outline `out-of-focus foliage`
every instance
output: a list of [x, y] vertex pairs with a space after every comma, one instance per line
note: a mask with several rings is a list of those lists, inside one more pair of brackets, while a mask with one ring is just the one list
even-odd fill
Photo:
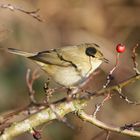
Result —
[[[140, 0], [60, 0], [26, 0], [22, 1], [16, 0], [6, 0], [8, 1], [1, 0], [0, 3], [5, 4], [9, 3], [26, 10], [31, 11], [35, 9], [40, 9], [39, 13], [46, 22], [44, 23], [39, 22], [27, 15], [19, 12], [14, 12], [4, 9], [0, 9], [0, 46], [5, 48], [9, 47], [16, 48], [32, 52], [33, 51], [48, 50], [46, 49], [61, 47], [67, 45], [73, 45], [85, 42], [94, 42], [101, 46], [102, 51], [110, 63], [101, 65], [102, 70], [98, 75], [94, 76], [88, 88], [94, 90], [102, 86], [105, 81], [106, 76], [105, 75], [112, 67], [115, 62], [115, 45], [119, 43], [123, 43], [127, 46], [127, 50], [125, 54], [121, 55], [120, 65], [114, 74], [115, 77], [114, 84], [134, 74], [133, 71], [131, 59], [131, 49], [133, 45], [140, 42], [140, 20], [139, 16], [140, 10]], [[0, 109], [1, 113], [14, 110], [27, 104], [28, 100], [28, 90], [26, 85], [25, 78], [27, 68], [35, 69], [38, 68], [34, 63], [27, 59], [7, 53], [1, 50], [0, 51]], [[67, 116], [76, 127], [76, 129], [72, 130], [60, 123], [53, 122], [46, 127], [43, 132], [43, 139], [58, 140], [72, 139], [79, 140], [89, 140], [101, 131], [97, 128], [91, 125], [84, 123], [71, 115]], [[140, 119], [139, 106], [129, 105], [115, 95], [111, 100], [106, 103], [98, 117], [102, 120], [111, 124], [122, 125], [129, 122], [131, 123]], [[124, 93], [130, 98], [134, 100], [140, 101], [140, 97], [139, 93], [140, 87], [138, 81], [137, 83], [124, 89]], [[36, 91], [36, 96], [39, 101], [44, 97], [43, 92], [43, 84], [47, 77], [42, 70], [38, 70], [42, 75], [39, 80], [35, 83], [34, 87]], [[102, 100], [96, 98], [89, 103], [90, 105], [86, 107], [87, 112], [92, 113], [94, 109], [94, 104]], [[133, 139], [126, 136], [112, 134], [110, 139], [115, 140], [119, 139], [122, 140], [126, 140]], [[30, 135], [25, 135], [16, 139], [32, 139]], [[103, 135], [97, 139], [104, 140], [105, 136]], [[140, 54], [138, 57], [138, 62], [140, 62]], [[78, 131], [80, 127], [82, 131]]]

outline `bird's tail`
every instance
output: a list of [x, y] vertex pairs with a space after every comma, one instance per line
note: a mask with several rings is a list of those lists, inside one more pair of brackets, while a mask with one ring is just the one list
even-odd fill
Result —
[[31, 57], [36, 55], [38, 53], [32, 53], [26, 52], [16, 49], [12, 48], [8, 48], [7, 50], [10, 54], [11, 53], [19, 55], [26, 57]]

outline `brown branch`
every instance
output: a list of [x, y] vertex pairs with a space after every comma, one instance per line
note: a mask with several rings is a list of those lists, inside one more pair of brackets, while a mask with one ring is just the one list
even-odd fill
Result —
[[29, 97], [30, 101], [32, 104], [36, 104], [37, 103], [35, 99], [35, 90], [33, 88], [34, 81], [40, 77], [40, 74], [39, 76], [37, 69], [36, 71], [35, 69], [31, 75], [31, 70], [29, 69], [28, 68], [26, 76], [26, 80], [27, 86], [29, 90]]
[[55, 114], [53, 110], [52, 112], [52, 109], [48, 108], [44, 109], [43, 110], [38, 112], [38, 113], [31, 115], [26, 119], [17, 123], [15, 123], [8, 128], [5, 129], [3, 133], [0, 137], [0, 140], [6, 140], [11, 139], [16, 136], [26, 132], [32, 130], [32, 128], [34, 128], [42, 124], [47, 123], [55, 119], [57, 119], [56, 113], [61, 117], [62, 117], [67, 114], [74, 111], [79, 110], [85, 106], [85, 101], [73, 100], [75, 101], [61, 103], [61, 104], [56, 105], [55, 109]]
[[[70, 102], [59, 103], [61, 104], [56, 105], [55, 110], [59, 116], [63, 117], [65, 115], [71, 112], [77, 112], [78, 117], [79, 117], [85, 121], [89, 122], [98, 127], [105, 130], [116, 132], [132, 136], [135, 136], [140, 137], [140, 132], [133, 130], [126, 130], [128, 129], [122, 130], [122, 128], [121, 127], [111, 126], [113, 125], [106, 124], [98, 120], [94, 117], [92, 115], [88, 115], [82, 110], [81, 109], [86, 105], [86, 101], [82, 100], [74, 100]], [[47, 108], [40, 111], [37, 113], [32, 115], [26, 119], [17, 123], [15, 123], [5, 130], [1, 136], [0, 135], [0, 140], [5, 140], [10, 139], [27, 131], [29, 131], [33, 128], [37, 127], [39, 125], [46, 123], [55, 119], [57, 119], [57, 117], [53, 110], [49, 108]]]
[[118, 88], [118, 92], [117, 93], [119, 94], [120, 98], [124, 100], [129, 104], [140, 105], [140, 103], [132, 101], [125, 96], [122, 92], [122, 89], [120, 88]]
[[107, 131], [106, 137], [105, 140], [109, 140], [110, 132], [111, 131]]
[[18, 7], [14, 6], [10, 4], [2, 4], [1, 3], [0, 8], [8, 9], [12, 11], [18, 11], [28, 15], [32, 17], [40, 22], [45, 22], [45, 20], [41, 18], [39, 14], [38, 13], [40, 9], [39, 9], [32, 11], [27, 11]]
[[124, 127], [123, 125], [121, 128], [123, 130], [128, 129], [129, 130], [133, 130], [137, 128], [140, 128], [140, 122], [134, 122], [136, 123], [127, 124], [126, 123]]
[[[79, 98], [82, 99], [89, 100], [96, 96], [96, 97], [101, 96], [103, 96], [109, 93], [114, 94], [110, 92], [113, 91], [117, 91], [118, 93], [118, 90], [123, 88], [124, 87], [137, 81], [138, 80], [140, 80], [140, 75], [136, 75], [134, 76], [133, 76], [129, 78], [128, 79], [121, 82], [117, 84], [106, 88], [102, 88], [98, 90], [93, 92], [85, 91], [84, 92], [88, 94], [84, 95], [83, 95]], [[63, 98], [62, 100], [64, 100]]]
[[126, 130], [128, 129], [122, 130], [121, 127], [119, 127], [111, 125], [104, 123], [101, 121], [100, 121], [91, 115], [86, 114], [83, 110], [79, 110], [77, 114], [79, 118], [92, 124], [102, 129], [110, 131], [119, 133], [124, 134], [131, 136], [140, 137], [140, 132], [138, 131]]
[[[35, 114], [31, 115], [27, 118], [26, 119], [19, 122], [13, 124], [4, 130], [0, 137], [0, 140], [5, 140], [10, 139], [25, 132], [30, 131], [34, 128], [38, 126], [53, 120], [55, 119], [59, 119], [63, 122], [68, 123], [63, 119], [65, 115], [71, 112], [77, 112], [77, 116], [82, 119], [98, 127], [107, 131], [108, 133], [106, 137], [107, 140], [108, 140], [109, 136], [109, 134], [111, 131], [128, 135], [133, 136], [140, 137], [140, 132], [130, 128], [134, 128], [139, 127], [139, 123], [125, 126], [124, 128], [111, 125], [104, 123], [100, 121], [96, 118], [96, 114], [98, 111], [97, 107], [94, 115], [89, 115], [85, 113], [82, 109], [86, 104], [89, 99], [96, 95], [97, 96], [101, 96], [107, 94], [112, 92], [110, 91], [118, 91], [120, 96], [126, 100], [128, 101], [128, 99], [127, 98], [123, 96], [121, 91], [123, 87], [127, 86], [129, 84], [133, 83], [138, 80], [140, 80], [140, 76], [137, 72], [136, 75], [116, 85], [108, 87], [103, 88], [97, 91], [92, 93], [88, 93], [88, 98], [84, 98], [84, 95], [82, 98], [70, 100], [71, 101], [67, 102], [67, 98], [62, 98], [64, 99], [60, 100], [53, 104], [53, 109], [50, 105], [46, 107], [45, 108], [45, 103], [43, 106], [38, 106], [44, 108], [43, 110], [38, 110]], [[34, 72], [30, 80], [30, 72], [28, 72], [26, 78], [27, 83], [30, 93], [30, 99], [34, 104], [34, 94], [35, 92], [32, 87], [34, 80], [39, 76], [36, 76], [36, 72]], [[135, 55], [133, 59], [134, 63], [134, 68], [138, 69], [137, 68], [136, 62], [135, 57]], [[100, 105], [99, 108], [103, 105], [106, 100], [106, 97]], [[35, 107], [36, 103], [36, 101], [34, 105]], [[136, 55], [135, 51], [134, 54]]]
[[103, 107], [104, 103], [111, 98], [111, 95], [109, 93], [103, 100], [103, 101], [95, 106], [95, 111], [93, 113], [93, 117], [96, 117], [98, 112], [100, 111], [101, 107]]
[[134, 70], [137, 76], [138, 74], [139, 76], [140, 72], [138, 69], [138, 63], [136, 61], [136, 57], [137, 55], [136, 50], [139, 46], [139, 44], [136, 44], [132, 49], [132, 53], [133, 67]]
[[121, 54], [117, 53], [116, 57], [116, 61], [115, 65], [110, 71], [107, 77], [106, 82], [103, 86], [103, 88], [106, 88], [114, 78], [113, 79], [113, 75], [112, 77], [114, 71], [115, 71], [118, 66], [119, 62], [119, 55]]
[[[78, 112], [78, 116], [82, 119], [93, 124], [98, 127], [106, 130], [120, 133], [132, 136], [140, 137], [140, 132], [136, 131], [127, 130], [122, 130], [121, 127], [111, 126], [113, 125], [106, 124], [98, 120], [94, 117], [92, 115], [88, 115], [83, 111], [81, 110], [86, 104], [89, 99], [89, 98], [74, 100], [67, 102], [67, 98], [63, 98], [62, 100], [55, 102], [57, 103], [55, 106], [55, 111], [58, 115], [62, 117], [67, 114], [74, 111], [77, 112]], [[30, 131], [31, 128], [35, 128], [35, 127], [53, 120], [58, 118], [57, 117], [56, 114], [49, 108], [47, 107], [41, 111], [39, 111], [34, 114], [30, 116], [26, 119], [10, 126], [10, 127], [5, 129], [3, 134], [0, 136], [0, 140], [3, 140], [11, 138], [21, 134], [27, 131]], [[140, 75], [135, 75], [137, 76], [134, 76], [125, 81], [121, 82], [120, 84], [116, 85], [97, 91], [96, 90], [97, 96], [101, 96], [108, 93], [113, 90], [117, 91], [118, 86], [122, 88], [123, 87], [127, 86], [127, 85], [136, 81], [136, 80], [140, 80]], [[95, 97], [95, 92], [94, 95]], [[91, 96], [93, 96], [92, 94]]]
[[[108, 87], [109, 88], [102, 89], [96, 92], [98, 94], [96, 96], [99, 96], [107, 94], [111, 91], [118, 91], [118, 88], [122, 88], [137, 81], [138, 80], [140, 80], [140, 75], [135, 75], [137, 76], [133, 76], [129, 78], [128, 79], [123, 81], [116, 85]], [[95, 94], [94, 92], [93, 95], [94, 97], [95, 95]], [[90, 95], [88, 96], [92, 96], [92, 94]]]

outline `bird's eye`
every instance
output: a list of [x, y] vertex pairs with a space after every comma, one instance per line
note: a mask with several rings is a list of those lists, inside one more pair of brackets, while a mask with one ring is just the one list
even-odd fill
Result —
[[86, 48], [86, 52], [85, 50], [86, 55], [90, 56], [95, 57], [96, 52], [97, 52], [96, 48], [92, 47], [90, 47]]

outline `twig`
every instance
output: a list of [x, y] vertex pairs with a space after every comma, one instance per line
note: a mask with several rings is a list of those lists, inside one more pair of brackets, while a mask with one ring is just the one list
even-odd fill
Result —
[[28, 69], [26, 75], [26, 80], [27, 86], [29, 90], [29, 95], [30, 103], [23, 107], [18, 109], [17, 110], [5, 115], [1, 116], [0, 121], [0, 131], [1, 131], [6, 127], [4, 126], [6, 122], [7, 125], [7, 121], [9, 125], [10, 124], [12, 124], [11, 122], [9, 123], [9, 121], [13, 119], [13, 117], [16, 117], [16, 115], [24, 114], [25, 116], [30, 114], [30, 115], [37, 112], [41, 109], [45, 107], [48, 107], [47, 104], [43, 103], [37, 103], [34, 96], [35, 94], [35, 92], [33, 88], [34, 81], [39, 78], [40, 75], [37, 73], [37, 69], [36, 71], [35, 69], [31, 75], [31, 71], [32, 70]]
[[106, 88], [114, 78], [113, 77], [112, 75], [113, 73], [116, 69], [118, 65], [119, 59], [119, 55], [121, 54], [117, 53], [116, 57], [116, 61], [115, 65], [110, 71], [107, 77], [106, 82], [103, 86], [103, 88]]
[[[129, 135], [131, 136], [135, 136], [140, 137], [140, 132], [136, 131], [124, 130], [123, 132], [121, 128], [112, 126], [113, 125], [105, 124], [94, 117], [86, 114], [86, 113], [81, 110], [86, 104], [86, 103], [89, 99], [90, 98], [74, 100], [69, 102], [65, 102], [67, 101], [67, 98], [62, 98], [63, 102], [59, 101], [55, 102], [57, 103], [56, 107], [56, 111], [59, 116], [63, 116], [69, 113], [74, 111], [78, 112], [78, 116], [82, 119], [91, 123], [100, 128], [111, 131]], [[5, 129], [4, 133], [0, 136], [0, 140], [6, 140], [9, 138], [11, 138], [23, 133], [30, 130], [30, 127], [35, 127], [42, 124], [46, 123], [49, 121], [56, 119], [56, 115], [55, 114], [51, 109], [46, 107], [47, 108], [43, 110], [38, 112], [35, 114], [30, 116], [26, 119], [13, 125], [6, 129]], [[117, 91], [118, 86], [122, 88], [123, 87], [127, 86], [128, 84], [133, 83], [138, 80], [140, 80], [140, 75], [136, 75], [136, 76], [131, 77], [117, 85], [112, 86], [107, 88], [96, 91], [96, 96], [100, 96], [104, 95], [109, 92], [113, 90]], [[93, 94], [88, 94], [91, 96], [93, 96]], [[94, 95], [95, 97], [95, 92]]]
[[133, 67], [134, 70], [137, 76], [138, 74], [139, 76], [140, 72], [138, 69], [138, 63], [136, 61], [136, 57], [137, 55], [136, 50], [139, 46], [139, 44], [136, 44], [132, 49], [132, 53]]
[[55, 105], [50, 103], [50, 99], [52, 95], [55, 91], [56, 90], [58, 89], [53, 89], [49, 87], [50, 81], [49, 80], [51, 79], [48, 79], [44, 86], [44, 89], [46, 97], [44, 101], [46, 103], [47, 103], [50, 108], [55, 114], [58, 120], [61, 122], [65, 123], [69, 128], [74, 129], [74, 125], [73, 127], [68, 121], [66, 117], [63, 117], [59, 116], [59, 113], [58, 115], [55, 107]]
[[41, 131], [39, 130], [35, 130], [37, 129], [32, 128], [30, 132], [35, 140], [37, 140], [41, 139]]
[[111, 131], [107, 131], [106, 137], [105, 140], [109, 140], [110, 132]]
[[[89, 94], [89, 98], [83, 98], [75, 100], [70, 100], [72, 101], [67, 102], [67, 98], [63, 98], [62, 100], [55, 102], [57, 103], [55, 107], [55, 112], [49, 107], [44, 108], [46, 109], [40, 110], [34, 114], [29, 116], [29, 117], [24, 120], [12, 125], [8, 128], [4, 130], [0, 137], [0, 140], [4, 140], [11, 139], [11, 138], [23, 133], [32, 129], [30, 128], [35, 128], [35, 127], [53, 120], [56, 119], [58, 119], [57, 115], [63, 118], [63, 116], [71, 112], [77, 112], [78, 117], [88, 122], [89, 122], [98, 127], [105, 130], [110, 131], [116, 132], [132, 136], [140, 137], [140, 133], [139, 131], [124, 129], [123, 131], [122, 128], [103, 123], [91, 115], [86, 114], [82, 109], [86, 104], [89, 99], [94, 96], [101, 96], [109, 93], [112, 91], [118, 91], [118, 87], [119, 88], [121, 89], [129, 84], [133, 83], [138, 80], [140, 80], [140, 75], [136, 75], [116, 85], [109, 87], [103, 88], [93, 93]], [[30, 85], [29, 88], [32, 92], [33, 89], [30, 89], [30, 86], [31, 86], [33, 82], [28, 81], [29, 82], [28, 84]], [[135, 125], [135, 126], [139, 127], [139, 124]]]
[[134, 130], [136, 128], [140, 128], [140, 122], [134, 122], [136, 123], [126, 124], [124, 125], [126, 126], [122, 126], [121, 129], [123, 130], [127, 129], [130, 130]]
[[[135, 136], [140, 137], [140, 132], [136, 131], [126, 130], [128, 129], [123, 130], [119, 127], [114, 126], [107, 124], [104, 123], [98, 120], [91, 115], [86, 114], [83, 110], [81, 110], [86, 104], [87, 103], [83, 100], [72, 100], [74, 101], [59, 103], [61, 104], [56, 105], [56, 111], [58, 115], [62, 117], [67, 114], [74, 111], [79, 112], [77, 113], [78, 117], [79, 117], [85, 121], [89, 122], [98, 127], [105, 130], [116, 132], [132, 136]], [[4, 133], [0, 136], [0, 140], [5, 140], [10, 139], [14, 137], [27, 131], [30, 131], [32, 127], [33, 128], [37, 127], [39, 125], [46, 123], [55, 119], [57, 119], [56, 115], [50, 108], [46, 108], [39, 112], [30, 116], [26, 119], [17, 123], [15, 123], [11, 126], [9, 128], [5, 129]]]
[[37, 73], [37, 70], [34, 70], [31, 76], [31, 70], [29, 69], [27, 70], [26, 79], [27, 86], [29, 90], [29, 92], [30, 102], [34, 104], [36, 104], [37, 103], [34, 96], [35, 95], [35, 91], [33, 89], [33, 85], [35, 80], [39, 78], [40, 75]]
[[95, 106], [95, 110], [93, 114], [93, 117], [96, 117], [98, 112], [100, 111], [101, 107], [103, 107], [104, 103], [111, 98], [110, 92], [108, 95], [107, 93], [107, 95], [103, 100], [103, 101]]
[[[4, 133], [0, 136], [0, 140], [6, 140], [11, 139], [16, 136], [28, 131], [29, 131], [33, 128], [35, 128], [40, 125], [46, 123], [47, 123], [55, 119], [57, 119], [56, 115], [52, 109], [48, 108], [47, 108], [43, 109], [44, 110], [38, 112], [38, 113], [31, 115], [26, 119], [17, 123], [15, 123], [8, 128], [5, 129]], [[55, 110], [58, 115], [62, 117], [67, 114], [71, 112], [76, 111], [78, 108], [78, 110], [84, 107], [85, 105], [85, 101], [82, 101], [74, 100], [70, 102], [64, 102], [60, 104], [56, 105], [56, 110]]]
[[[104, 89], [101, 89], [93, 93], [93, 95], [94, 97], [96, 92], [96, 96], [99, 96], [104, 95], [109, 93], [107, 92], [114, 91], [118, 91], [118, 88], [122, 88], [128, 85], [133, 83], [138, 80], [140, 80], [140, 75], [135, 75], [137, 76], [133, 76], [129, 78], [128, 79], [123, 81], [116, 85], [114, 85]], [[89, 94], [89, 96], [92, 96], [92, 94]]]
[[[111, 86], [106, 88], [102, 88], [98, 90], [93, 92], [85, 91], [86, 94], [87, 92], [87, 94], [80, 97], [79, 99], [83, 99], [88, 100], [92, 99], [94, 97], [103, 96], [111, 92], [112, 91], [117, 91], [118, 93], [118, 88], [122, 88], [129, 85], [130, 84], [131, 84], [137, 81], [138, 80], [140, 80], [140, 75], [137, 75], [130, 77], [126, 80], [121, 81], [119, 84]], [[63, 98], [62, 100], [64, 100]]]
[[68, 122], [67, 118], [63, 116], [64, 117], [60, 116], [59, 117], [59, 113], [58, 115], [56, 109], [58, 109], [54, 106], [56, 105], [51, 104], [49, 105], [51, 110], [55, 113], [56, 117], [59, 121], [65, 123], [63, 124], [67, 124], [65, 125], [72, 129], [74, 129], [74, 126]]
[[[133, 76], [124, 81], [120, 82], [120, 84], [105, 88], [106, 89], [101, 89], [93, 93], [89, 93], [86, 97], [88, 96], [88, 98], [86, 98], [83, 96], [82, 98], [78, 99], [80, 103], [81, 102], [90, 100], [91, 97], [96, 96], [102, 96], [109, 93], [110, 92], [114, 90], [115, 91], [119, 90], [118, 89], [118, 87], [122, 87], [120, 88], [127, 86], [129, 84], [131, 84], [138, 80], [140, 80], [140, 75], [135, 75], [137, 76]], [[24, 111], [27, 111], [27, 109], [30, 105], [30, 104], [20, 109], [5, 116], [1, 116], [3, 120], [6, 119], [11, 118], [11, 115], [16, 115], [20, 113], [22, 114]], [[60, 104], [58, 103], [63, 104], [65, 102], [66, 107], [70, 106], [68, 105], [70, 104], [65, 101], [67, 101], [67, 98], [64, 98], [58, 101], [54, 102], [54, 104]], [[39, 108], [44, 108], [46, 106], [47, 109], [47, 105], [40, 104], [40, 107]], [[38, 112], [38, 108], [37, 107], [36, 111], [33, 111], [33, 113]], [[40, 124], [39, 122], [38, 126]], [[21, 132], [22, 133], [25, 131]], [[51, 118], [50, 119], [51, 121]]]
[[46, 99], [45, 97], [44, 102], [48, 104], [49, 106], [50, 102], [50, 98], [51, 98], [53, 93], [54, 93], [56, 89], [53, 89], [49, 87], [50, 81], [49, 77], [46, 83], [45, 81], [44, 88]]
[[140, 103], [139, 103], [132, 101], [125, 96], [122, 92], [122, 89], [118, 87], [118, 91], [117, 89], [118, 92], [117, 93], [119, 94], [120, 98], [125, 100], [128, 104], [140, 105]]
[[128, 129], [122, 130], [121, 127], [117, 127], [112, 125], [106, 124], [98, 120], [91, 115], [86, 114], [83, 110], [79, 110], [78, 113], [78, 117], [84, 120], [85, 121], [86, 121], [102, 129], [114, 132], [119, 132], [117, 133], [125, 134], [131, 136], [140, 137], [140, 132], [138, 131], [126, 130]]
[[40, 9], [34, 10], [35, 11], [30, 11], [30, 12], [20, 8], [12, 5], [10, 4], [2, 4], [1, 3], [0, 8], [10, 9], [8, 10], [15, 11], [19, 11], [28, 15], [32, 17], [40, 22], [44, 22], [44, 21], [40, 16], [38, 13]]

